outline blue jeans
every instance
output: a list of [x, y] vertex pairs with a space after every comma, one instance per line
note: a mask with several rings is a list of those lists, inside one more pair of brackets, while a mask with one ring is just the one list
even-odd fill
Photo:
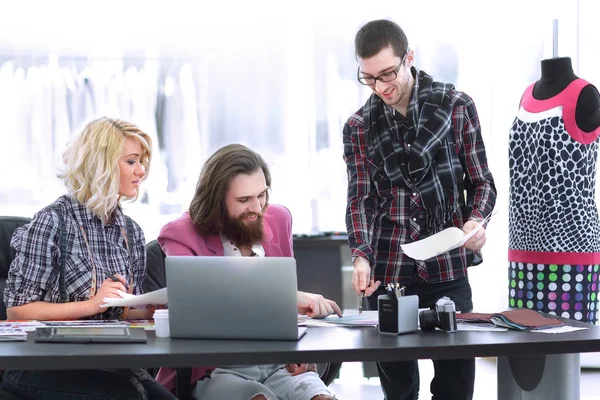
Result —
[[309, 400], [320, 394], [330, 396], [334, 395], [315, 372], [307, 372], [294, 376], [282, 365], [242, 365], [222, 366], [214, 370], [210, 377], [197, 382], [195, 390], [194, 399], [206, 399], [248, 400], [260, 394], [270, 400], [274, 399], [285, 400]]
[[3, 372], [0, 388], [25, 400], [36, 400], [40, 399], [57, 400], [177, 400], [174, 396], [152, 378], [145, 370], [137, 370], [7, 370]]
[[[473, 396], [475, 375], [475, 358], [467, 359], [433, 360], [435, 374], [430, 386], [433, 400], [471, 400]], [[387, 400], [418, 400], [420, 382], [417, 360], [411, 361], [383, 362], [378, 362], [377, 367], [383, 391]], [[406, 295], [419, 295], [419, 308], [433, 307], [439, 298], [446, 296], [455, 302], [456, 311], [469, 312], [473, 309], [471, 288], [467, 277], [448, 282], [430, 284], [420, 281], [415, 275], [411, 284], [406, 286]], [[369, 297], [369, 304], [373, 310], [377, 309], [377, 297], [381, 294], [386, 294], [383, 284], [375, 293]]]

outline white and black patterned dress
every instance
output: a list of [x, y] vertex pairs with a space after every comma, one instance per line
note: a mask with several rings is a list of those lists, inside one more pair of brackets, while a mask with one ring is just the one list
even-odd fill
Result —
[[581, 90], [589, 83], [578, 78], [557, 96], [544, 100], [537, 100], [532, 96], [533, 84], [524, 91], [518, 113], [510, 130], [509, 149], [510, 187], [509, 210], [509, 306], [524, 307], [592, 323], [598, 320], [598, 291], [600, 255], [600, 226], [595, 198], [596, 168], [600, 128], [587, 134], [578, 128], [575, 118], [576, 103]]

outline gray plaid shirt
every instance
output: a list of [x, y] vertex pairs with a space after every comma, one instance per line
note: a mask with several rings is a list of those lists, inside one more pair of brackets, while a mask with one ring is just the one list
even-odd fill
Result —
[[[15, 232], [10, 244], [16, 250], [16, 256], [10, 267], [4, 295], [6, 307], [19, 306], [38, 301], [56, 303], [60, 301], [59, 286], [59, 264], [60, 260], [59, 239], [59, 216], [50, 207], [57, 206], [61, 209], [66, 236], [65, 281], [69, 301], [81, 301], [88, 300], [92, 281], [92, 265], [85, 241], [79, 227], [82, 224], [87, 236], [96, 268], [98, 289], [109, 274], [121, 274], [130, 283], [129, 256], [121, 229], [126, 230], [125, 216], [119, 207], [116, 212], [116, 217], [112, 223], [106, 225], [94, 214], [83, 205], [69, 196], [65, 195], [56, 200], [54, 204], [37, 212], [30, 223], [19, 228]], [[146, 268], [146, 246], [144, 234], [139, 226], [133, 221], [132, 265], [131, 272], [134, 284], [133, 294], [142, 294], [142, 285]]]

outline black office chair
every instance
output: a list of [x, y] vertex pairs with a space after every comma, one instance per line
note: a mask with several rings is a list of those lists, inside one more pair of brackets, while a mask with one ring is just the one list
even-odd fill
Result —
[[[147, 245], [147, 269], [145, 279], [143, 283], [143, 289], [145, 293], [157, 290], [166, 287], [166, 282], [165, 265], [164, 261], [165, 255], [157, 240], [152, 240]], [[181, 400], [186, 400], [191, 399], [191, 394], [192, 388], [190, 384], [191, 376], [191, 368], [176, 368], [176, 397]], [[155, 376], [159, 369], [148, 371]]]
[[[157, 290], [166, 286], [166, 280], [164, 259], [165, 255], [157, 241], [153, 240], [147, 244], [147, 268], [146, 277], [143, 283], [144, 292]], [[181, 400], [186, 400], [191, 399], [191, 394], [192, 388], [190, 384], [191, 376], [191, 368], [176, 368], [176, 374], [177, 378], [176, 382], [176, 397]], [[321, 364], [317, 364], [318, 371], [323, 382], [329, 386], [338, 375], [341, 367], [341, 363], [325, 363]]]
[[30, 222], [30, 218], [11, 216], [0, 216], [0, 320], [6, 320], [6, 309], [3, 298], [3, 292], [6, 285], [6, 280], [8, 276], [8, 270], [15, 256], [15, 251], [10, 245], [11, 240], [14, 232], [17, 228]]
[[166, 287], [166, 279], [164, 259], [165, 259], [165, 255], [157, 240], [152, 240], [147, 245], [146, 251], [147, 253], [147, 267], [145, 279], [143, 283], [143, 289], [145, 293], [157, 290]]
[[[0, 320], [5, 320], [7, 319], [5, 306], [3, 297], [3, 293], [6, 283], [9, 268], [15, 256], [15, 251], [11, 248], [10, 244], [13, 233], [17, 228], [30, 222], [30, 218], [9, 216], [0, 216]], [[22, 399], [10, 393], [0, 389], [0, 399], [7, 400], [22, 400]]]

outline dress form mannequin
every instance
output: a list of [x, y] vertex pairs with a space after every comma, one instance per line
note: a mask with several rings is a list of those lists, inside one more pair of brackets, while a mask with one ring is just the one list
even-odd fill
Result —
[[530, 308], [594, 324], [599, 318], [598, 291], [600, 287], [600, 221], [595, 200], [596, 166], [599, 152], [600, 122], [600, 95], [594, 86], [576, 76], [568, 57], [541, 60], [541, 79], [526, 88], [521, 100], [519, 110], [510, 130], [509, 149], [510, 182], [509, 201], [509, 307]]
[[[578, 78], [573, 71], [570, 57], [561, 57], [559, 58], [546, 59], [541, 61], [541, 79], [535, 83], [533, 90], [533, 97], [538, 100], [544, 100], [555, 96], [561, 92], [573, 81]], [[593, 131], [600, 126], [600, 95], [595, 87], [591, 84], [584, 87], [581, 92], [578, 99], [576, 109], [576, 121], [578, 126], [582, 131], [587, 132]]]

